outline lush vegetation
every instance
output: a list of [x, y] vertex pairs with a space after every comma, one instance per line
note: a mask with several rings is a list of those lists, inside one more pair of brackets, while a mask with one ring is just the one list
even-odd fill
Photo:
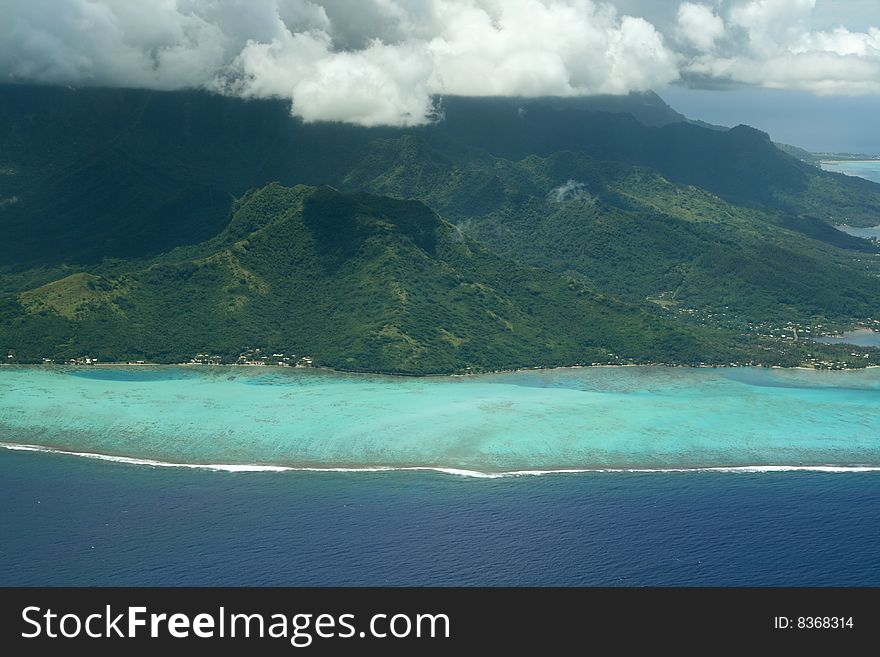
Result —
[[[37, 87], [0, 85], [0, 197], [5, 249], [0, 249], [0, 264], [34, 264], [99, 261], [103, 258], [154, 255], [178, 245], [197, 243], [220, 231], [228, 219], [230, 198], [277, 180], [286, 185], [307, 184], [353, 189], [344, 182], [389, 151], [388, 142], [421, 143], [423, 187], [444, 186], [447, 180], [429, 175], [436, 166], [445, 172], [452, 165], [466, 175], [485, 164], [488, 157], [515, 162], [534, 155], [544, 158], [566, 151], [585, 153], [597, 160], [620, 162], [651, 168], [677, 184], [697, 186], [739, 206], [771, 208], [794, 215], [809, 215], [828, 222], [864, 226], [878, 224], [880, 185], [822, 171], [778, 150], [764, 133], [742, 126], [724, 132], [688, 123], [653, 94], [578, 100], [446, 98], [443, 105], [445, 120], [418, 129], [360, 128], [338, 124], [304, 124], [291, 118], [283, 101], [246, 101], [203, 93]], [[478, 205], [467, 211], [472, 217], [490, 208]], [[392, 157], [376, 175], [395, 165]]]
[[732, 204], [700, 188], [673, 183], [651, 170], [616, 163], [598, 162], [583, 154], [564, 152], [545, 158], [532, 156], [517, 162], [491, 157], [467, 168], [440, 161], [423, 142], [409, 136], [395, 142], [389, 141], [345, 181], [352, 187], [367, 187], [399, 198], [420, 198], [459, 225], [465, 233], [507, 257], [593, 282], [599, 288], [636, 304], [651, 299], [663, 308], [709, 308], [736, 313], [746, 321], [789, 320], [804, 322], [880, 316], [880, 264], [877, 245], [845, 234], [811, 216]]
[[205, 352], [232, 362], [248, 347], [313, 357], [315, 364], [349, 369], [409, 373], [427, 373], [599, 362], [654, 361], [695, 363], [738, 358], [743, 352], [712, 332], [685, 329], [595, 291], [588, 284], [507, 262], [472, 242], [422, 204], [367, 195], [346, 195], [329, 188], [287, 188], [274, 184], [249, 193], [237, 202], [230, 226], [209, 242], [176, 250], [128, 269], [110, 262], [5, 298], [0, 343], [15, 351], [16, 360], [66, 359], [88, 354], [103, 360], [143, 360], [177, 362]]
[[880, 185], [823, 171], [781, 151], [762, 133], [742, 125], [729, 131], [686, 121], [653, 94], [575, 100], [446, 98], [443, 122], [408, 130], [304, 123], [291, 119], [283, 102], [234, 100], [196, 92], [34, 88], [0, 86], [0, 223], [5, 234], [0, 259], [0, 345], [19, 362], [90, 355], [103, 360], [182, 361], [204, 352], [231, 361], [248, 348], [312, 356], [316, 365], [406, 373], [445, 372], [593, 362], [760, 363], [798, 364], [811, 359], [846, 360], [845, 350], [779, 342], [783, 327], [840, 327], [880, 317], [880, 261], [876, 244], [838, 232], [832, 224], [880, 225]]

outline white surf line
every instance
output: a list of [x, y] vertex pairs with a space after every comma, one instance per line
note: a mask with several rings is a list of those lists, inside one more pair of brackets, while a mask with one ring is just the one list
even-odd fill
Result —
[[570, 468], [543, 470], [521, 470], [492, 472], [437, 466], [363, 466], [359, 467], [331, 466], [290, 466], [263, 464], [215, 464], [181, 463], [142, 458], [120, 456], [89, 452], [82, 452], [31, 444], [0, 442], [0, 447], [12, 451], [24, 451], [57, 454], [125, 464], [151, 467], [178, 468], [230, 472], [314, 472], [357, 473], [411, 471], [430, 471], [457, 476], [489, 479], [567, 474], [612, 473], [696, 473], [700, 472], [743, 473], [796, 472], [794, 471], [839, 473], [864, 472], [880, 472], [880, 465], [857, 464], [849, 465], [785, 465], [708, 466], [687, 468]]

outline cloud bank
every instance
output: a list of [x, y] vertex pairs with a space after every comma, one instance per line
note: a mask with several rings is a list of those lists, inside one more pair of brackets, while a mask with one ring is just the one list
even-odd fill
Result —
[[864, 32], [854, 32], [842, 27], [819, 31], [810, 30], [811, 17], [816, 7], [816, 0], [751, 0], [747, 2], [726, 2], [719, 7], [685, 2], [679, 8], [677, 31], [679, 41], [690, 48], [681, 68], [682, 76], [718, 82], [726, 81], [775, 88], [803, 89], [820, 94], [880, 94], [880, 29], [873, 27]]
[[681, 80], [689, 84], [741, 84], [804, 89], [823, 94], [880, 93], [880, 28], [855, 33], [842, 27], [818, 32], [810, 27], [816, 0], [739, 0], [669, 3], [669, 15], [650, 22], [639, 15], [649, 2], [622, 2], [626, 14], [611, 2], [595, 0], [0, 0], [0, 81], [136, 87], [159, 89], [204, 88], [241, 97], [290, 99], [292, 113], [307, 121], [332, 120], [367, 125], [420, 125], [435, 118], [434, 98], [444, 95], [571, 96], [642, 91]]

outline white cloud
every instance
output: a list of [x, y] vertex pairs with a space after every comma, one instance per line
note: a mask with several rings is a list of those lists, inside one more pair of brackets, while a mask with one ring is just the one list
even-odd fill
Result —
[[217, 26], [194, 14], [180, 14], [172, 0], [144, 4], [115, 1], [104, 2], [37, 0], [1, 0], [0, 5], [0, 71], [7, 80], [32, 80], [51, 83], [75, 83], [167, 89], [199, 85], [223, 63], [227, 37]]
[[567, 182], [549, 191], [546, 197], [548, 203], [559, 204], [574, 200], [590, 205], [594, 205], [597, 201], [597, 197], [593, 196], [585, 183], [570, 179]]
[[446, 0], [435, 3], [435, 20], [440, 32], [427, 44], [435, 66], [429, 86], [434, 93], [462, 95], [558, 95], [562, 96], [604, 93], [625, 93], [632, 90], [643, 90], [678, 79], [676, 55], [665, 46], [661, 35], [643, 19], [619, 15], [612, 7], [587, 1], [495, 0], [483, 2], [460, 0]]
[[795, 53], [812, 52], [829, 52], [844, 56], [856, 56], [862, 58], [877, 57], [880, 52], [880, 28], [869, 28], [868, 32], [852, 32], [842, 27], [826, 32], [814, 32], [803, 35], [798, 44], [791, 51]]
[[815, 4], [815, 0], [750, 0], [746, 2], [733, 3], [729, 13], [730, 22], [744, 29], [747, 35], [748, 46], [752, 53], [771, 55], [781, 47], [793, 44], [808, 30], [809, 19]]
[[[247, 97], [290, 98], [293, 113], [307, 121], [336, 120], [368, 125], [416, 125], [431, 120], [434, 95], [476, 95], [567, 96], [627, 92], [665, 85], [682, 75], [758, 85], [809, 89], [818, 93], [880, 93], [880, 31], [875, 27], [861, 33], [843, 28], [815, 31], [810, 28], [815, 0], [709, 0], [661, 5], [641, 0], [315, 0], [0, 0], [0, 80], [170, 89], [200, 87]], [[617, 1], [631, 16], [614, 8]]]
[[682, 68], [685, 73], [767, 87], [804, 89], [820, 94], [857, 94], [880, 93], [880, 30], [872, 27], [866, 32], [852, 32], [842, 27], [826, 31], [811, 31], [810, 24], [816, 0], [748, 0], [728, 3], [726, 33], [735, 36], [722, 41], [722, 47], [695, 57]]
[[0, 13], [10, 19], [0, 23], [0, 77], [52, 83], [145, 87], [163, 89], [203, 87], [245, 97], [290, 97], [293, 113], [308, 121], [326, 119], [368, 124], [414, 125], [432, 120], [432, 95], [573, 95], [640, 91], [678, 79], [678, 59], [652, 24], [638, 17], [620, 16], [611, 5], [587, 0], [365, 0], [358, 2], [291, 0], [0, 0]]
[[701, 51], [711, 51], [718, 40], [725, 36], [725, 27], [723, 19], [715, 13], [711, 6], [690, 2], [684, 2], [679, 6], [677, 20], [677, 36], [680, 41]]
[[[429, 4], [403, 6], [388, 0], [375, 0], [369, 11], [382, 11], [398, 32], [415, 32], [415, 36], [385, 43], [374, 37], [356, 51], [334, 51], [332, 33], [317, 29], [276, 37], [270, 42], [250, 41], [216, 83], [214, 87], [248, 96], [291, 96], [295, 114], [307, 120], [342, 120], [368, 125], [387, 123], [413, 125], [429, 121], [433, 112], [432, 95], [550, 95], [563, 96], [643, 90], [678, 79], [676, 56], [664, 44], [661, 35], [645, 20], [619, 15], [609, 6], [599, 6], [587, 0], [562, 1], [520, 0], [438, 0]], [[424, 20], [417, 24], [411, 11]]]
[[312, 72], [296, 83], [292, 90], [293, 112], [307, 121], [330, 120], [351, 122], [366, 126], [385, 125], [420, 125], [431, 117], [433, 104], [425, 82], [431, 71], [430, 60], [421, 49], [404, 46], [388, 46], [377, 41], [361, 51], [332, 53], [317, 62]]

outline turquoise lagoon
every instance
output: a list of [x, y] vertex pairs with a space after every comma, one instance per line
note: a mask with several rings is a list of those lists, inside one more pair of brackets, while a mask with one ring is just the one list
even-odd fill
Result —
[[127, 368], [0, 367], [0, 441], [5, 448], [49, 450], [158, 466], [172, 465], [235, 470], [428, 468], [477, 476], [581, 470], [774, 469], [880, 469], [880, 369], [841, 372], [739, 368], [699, 369], [656, 367], [579, 368], [454, 377], [405, 378], [281, 368], [139, 366]]

